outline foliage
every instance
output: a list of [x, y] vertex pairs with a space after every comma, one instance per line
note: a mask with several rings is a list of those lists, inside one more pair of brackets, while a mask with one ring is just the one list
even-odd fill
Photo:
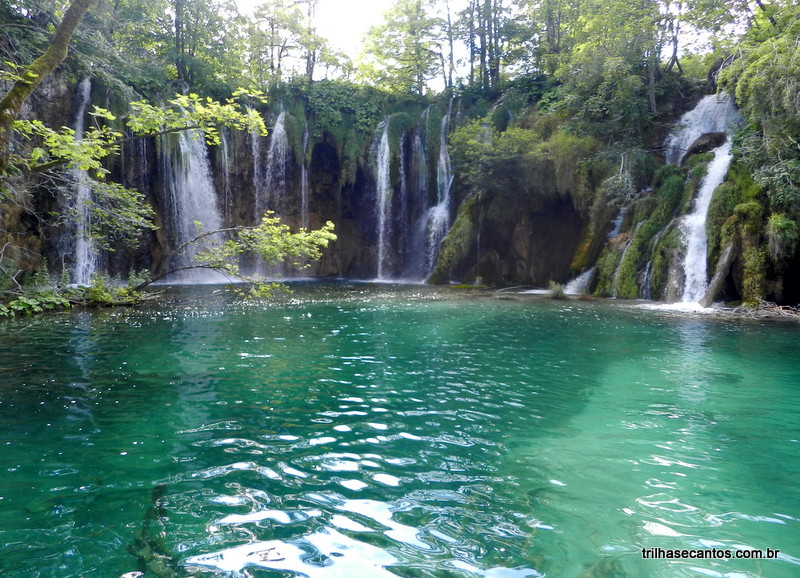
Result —
[[[236, 100], [243, 98], [265, 100], [261, 92], [238, 90], [227, 101], [219, 102], [193, 94], [178, 95], [163, 106], [155, 106], [142, 101], [131, 103], [131, 111], [126, 118], [127, 129], [134, 135], [129, 137], [105, 124], [117, 120], [109, 111], [96, 106], [91, 113], [96, 125], [88, 127], [78, 139], [74, 130], [66, 127], [52, 129], [39, 120], [16, 120], [13, 125], [19, 139], [30, 144], [25, 155], [20, 150], [9, 157], [10, 164], [6, 173], [0, 173], [0, 191], [6, 191], [11, 185], [11, 176], [16, 173], [42, 173], [55, 170], [76, 169], [89, 172], [93, 178], [85, 177], [94, 197], [86, 203], [90, 214], [91, 235], [100, 246], [109, 250], [115, 240], [130, 243], [137, 241], [142, 231], [152, 227], [153, 210], [145, 202], [145, 195], [141, 192], [103, 179], [108, 173], [103, 161], [110, 155], [118, 153], [121, 144], [130, 139], [188, 130], [198, 131], [211, 144], [220, 144], [219, 126], [225, 126], [267, 134], [262, 117], [252, 108], [243, 109]], [[65, 192], [70, 195], [73, 187], [66, 187]]]
[[773, 18], [774, 25], [751, 30], [739, 50], [739, 57], [723, 70], [721, 78], [724, 87], [733, 93], [748, 124], [736, 143], [738, 153], [753, 175], [754, 180], [764, 188], [771, 203], [776, 210], [800, 215], [800, 147], [796, 136], [800, 133], [800, 87], [797, 82], [800, 72], [800, 8], [796, 5], [780, 6]]
[[453, 164], [465, 182], [474, 190], [512, 192], [516, 194], [528, 194], [533, 193], [544, 196], [579, 197], [581, 193], [579, 183], [582, 177], [582, 163], [591, 158], [597, 149], [597, 142], [592, 137], [582, 137], [559, 131], [543, 142], [536, 131], [518, 126], [512, 126], [501, 133], [486, 117], [466, 123], [454, 130], [450, 138], [450, 153]]
[[742, 301], [745, 305], [753, 307], [758, 305], [764, 299], [766, 292], [766, 258], [764, 249], [751, 246], [749, 246], [744, 249], [743, 261]]
[[137, 304], [148, 297], [135, 289], [130, 284], [126, 285], [102, 275], [94, 276], [88, 286], [77, 287], [68, 285], [68, 273], [56, 282], [50, 276], [46, 267], [42, 265], [32, 278], [29, 284], [11, 293], [11, 297], [0, 303], [0, 317], [11, 317], [36, 314], [48, 311], [66, 310], [76, 306], [104, 306]]
[[361, 77], [378, 87], [391, 92], [402, 92], [423, 94], [428, 80], [437, 74], [439, 64], [435, 46], [435, 32], [436, 20], [431, 16], [429, 2], [421, 0], [397, 0], [385, 16], [386, 22], [371, 29], [367, 35], [365, 48], [358, 66]]
[[271, 266], [289, 260], [293, 266], [301, 268], [309, 266], [309, 260], [316, 260], [321, 257], [323, 249], [336, 239], [333, 222], [328, 221], [318, 230], [300, 229], [296, 232], [291, 232], [289, 227], [271, 212], [267, 212], [259, 225], [251, 227], [236, 227], [222, 230], [204, 231], [198, 222], [198, 234], [173, 251], [170, 259], [193, 248], [194, 256], [191, 264], [157, 272], [136, 286], [134, 290], [139, 290], [178, 271], [193, 269], [210, 269], [251, 284], [253, 296], [267, 296], [274, 286], [257, 277], [242, 273], [238, 264], [239, 258], [248, 254], [255, 255]]
[[637, 298], [639, 294], [636, 275], [646, 263], [649, 256], [653, 257], [653, 277], [652, 284], [655, 293], [659, 293], [665, 285], [664, 270], [668, 264], [665, 253], [669, 252], [671, 240], [666, 230], [681, 203], [686, 186], [682, 172], [678, 167], [670, 165], [664, 167], [656, 174], [655, 183], [657, 188], [653, 196], [640, 198], [629, 208], [633, 215], [632, 221], [640, 224], [632, 232], [610, 242], [598, 261], [598, 281], [595, 293], [599, 296], [609, 296], [613, 295], [624, 298]]
[[773, 261], [777, 261], [783, 257], [793, 253], [796, 248], [800, 233], [797, 222], [793, 219], [782, 213], [772, 213], [769, 218], [766, 229], [768, 244], [768, 252]]
[[564, 300], [568, 299], [563, 286], [563, 285], [550, 280], [548, 290], [548, 298], [555, 300]]

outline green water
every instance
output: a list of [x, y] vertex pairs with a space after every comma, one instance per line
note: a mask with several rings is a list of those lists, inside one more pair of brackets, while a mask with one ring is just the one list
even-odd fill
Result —
[[[135, 310], [76, 312], [0, 323], [0, 573], [4, 576], [117, 576], [138, 570], [149, 576], [485, 576], [495, 578], [534, 576], [800, 576], [800, 327], [683, 317], [602, 303], [501, 300], [445, 294], [428, 289], [344, 285], [298, 287], [290, 301], [246, 304], [208, 287], [182, 293], [172, 303]], [[656, 548], [780, 549], [775, 560], [643, 560], [641, 549]]]

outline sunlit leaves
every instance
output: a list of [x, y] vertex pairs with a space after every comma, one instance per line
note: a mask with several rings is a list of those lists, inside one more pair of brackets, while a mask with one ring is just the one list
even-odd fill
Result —
[[[252, 108], [242, 109], [233, 97], [221, 103], [208, 97], [203, 98], [196, 94], [192, 93], [184, 95], [178, 95], [165, 106], [155, 106], [141, 100], [131, 103], [131, 112], [127, 120], [128, 127], [136, 134], [147, 135], [154, 135], [183, 130], [201, 130], [209, 144], [220, 144], [219, 126], [223, 126], [248, 131], [253, 131], [265, 136], [267, 132], [266, 126], [260, 114]], [[234, 95], [239, 98], [254, 94], [240, 90]], [[253, 95], [260, 100], [264, 97], [260, 92]]]
[[[18, 120], [13, 123], [14, 131], [24, 139], [37, 143], [26, 157], [11, 157], [11, 164], [25, 167], [33, 172], [42, 167], [46, 167], [50, 162], [63, 163], [66, 167], [94, 171], [96, 175], [101, 177], [108, 172], [102, 165], [102, 159], [119, 151], [117, 141], [121, 138], [122, 134], [105, 125], [91, 127], [84, 132], [81, 139], [76, 139], [74, 130], [67, 127], [62, 127], [56, 130], [47, 126], [39, 120]], [[105, 111], [98, 109], [94, 112], [98, 116], [108, 118]]]
[[369, 31], [359, 68], [361, 76], [385, 90], [423, 94], [426, 82], [437, 73], [440, 58], [436, 42], [436, 32], [437, 20], [431, 16], [428, 3], [421, 0], [398, 0], [387, 13], [385, 23], [374, 27]]
[[[190, 246], [198, 247], [194, 255], [194, 265], [189, 267], [206, 268], [213, 269], [230, 277], [244, 281], [252, 285], [252, 296], [267, 297], [278, 286], [272, 283], [267, 283], [262, 279], [241, 273], [237, 259], [242, 255], [254, 255], [270, 265], [288, 262], [299, 268], [310, 266], [309, 262], [320, 258], [323, 250], [336, 238], [333, 222], [326, 222], [320, 229], [310, 230], [302, 228], [294, 232], [271, 212], [267, 212], [259, 225], [251, 227], [238, 227], [221, 231], [203, 231], [201, 226], [197, 236], [185, 244], [182, 250]], [[231, 235], [230, 239], [218, 240], [226, 235]]]

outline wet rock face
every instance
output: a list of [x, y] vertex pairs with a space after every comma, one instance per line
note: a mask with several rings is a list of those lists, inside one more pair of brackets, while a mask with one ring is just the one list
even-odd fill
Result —
[[442, 247], [446, 257], [440, 263], [431, 280], [438, 283], [452, 281], [472, 283], [479, 279], [483, 284], [499, 286], [520, 285], [546, 286], [550, 281], [567, 282], [571, 276], [570, 265], [581, 238], [581, 233], [586, 223], [569, 200], [547, 199], [535, 195], [487, 194], [460, 213], [454, 226], [456, 239], [447, 239], [451, 247]]
[[701, 154], [715, 149], [722, 145], [727, 138], [727, 134], [723, 132], [715, 132], [713, 133], [707, 133], [699, 137], [691, 144], [687, 150], [686, 157], [695, 154]]

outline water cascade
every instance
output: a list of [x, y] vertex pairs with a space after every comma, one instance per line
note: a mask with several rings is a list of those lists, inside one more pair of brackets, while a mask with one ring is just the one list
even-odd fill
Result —
[[308, 154], [309, 138], [309, 133], [308, 122], [306, 121], [305, 127], [303, 135], [302, 148], [301, 173], [301, 203], [300, 228], [309, 228], [309, 165], [310, 159]]
[[265, 188], [265, 182], [262, 158], [262, 154], [261, 137], [255, 129], [250, 132], [251, 146], [251, 154], [253, 161], [253, 186], [255, 201], [254, 216], [254, 220], [258, 222], [266, 209], [261, 207], [259, 200], [266, 197]]
[[[714, 190], [723, 182], [731, 161], [731, 143], [728, 135], [722, 144], [713, 149], [714, 157], [710, 163], [695, 200], [692, 213], [684, 217], [680, 225], [684, 235], [686, 246], [686, 251], [683, 268], [685, 276], [684, 286], [681, 301], [691, 303], [700, 302], [705, 295], [707, 287], [707, 252], [706, 219]], [[726, 95], [708, 95], [702, 99], [694, 109], [683, 116], [676, 131], [667, 140], [667, 162], [680, 164], [694, 143], [703, 135], [718, 133], [728, 134], [730, 128], [738, 121], [739, 116], [732, 99]]]
[[640, 222], [627, 240], [618, 263], [613, 277], [613, 281], [611, 295], [615, 300], [618, 296], [619, 283], [621, 274], [622, 267], [635, 238], [637, 232], [643, 223]]
[[623, 206], [620, 210], [617, 217], [612, 221], [612, 228], [609, 232], [607, 236], [607, 240], [610, 240], [620, 234], [623, 222], [628, 210], [628, 206]]
[[[91, 237], [90, 224], [90, 207], [92, 191], [87, 171], [76, 168], [72, 170], [72, 176], [76, 186], [75, 197], [72, 207], [75, 220], [73, 224], [74, 230], [74, 247], [75, 253], [72, 274], [72, 282], [78, 285], [90, 285], [92, 275], [96, 272], [98, 261], [97, 249]], [[74, 123], [75, 137], [76, 142], [82, 140], [85, 128], [85, 115], [89, 102], [91, 90], [91, 81], [87, 76], [78, 86], [77, 99], [78, 105]]]
[[[165, 209], [165, 227], [171, 248], [175, 250], [196, 237], [199, 231], [198, 223], [204, 231], [212, 231], [222, 228], [222, 220], [218, 206], [206, 146], [201, 133], [184, 131], [177, 134], [162, 137], [162, 164], [165, 175], [166, 190]], [[181, 273], [177, 280], [190, 283], [214, 282], [222, 279], [219, 275], [195, 270]], [[188, 247], [176, 254], [169, 266], [173, 269], [190, 265], [194, 251], [192, 247]]]
[[684, 159], [691, 146], [697, 139], [706, 134], [721, 133], [727, 133], [730, 126], [738, 120], [739, 116], [732, 98], [724, 95], [706, 95], [693, 109], [682, 116], [675, 131], [668, 138], [666, 144], [666, 163], [680, 165]]
[[408, 253], [408, 246], [411, 239], [409, 239], [411, 228], [409, 224], [410, 217], [411, 203], [408, 185], [408, 178], [405, 159], [406, 157], [406, 151], [405, 138], [406, 134], [404, 129], [400, 135], [399, 146], [399, 164], [398, 168], [399, 194], [399, 220], [401, 233], [398, 239], [396, 249], [399, 255], [407, 257]]
[[375, 180], [376, 184], [375, 203], [375, 213], [378, 237], [377, 250], [377, 279], [385, 279], [387, 255], [390, 241], [391, 205], [392, 192], [391, 187], [389, 129], [388, 119], [384, 119], [377, 127], [372, 145], [372, 153], [374, 160]]
[[429, 201], [428, 196], [428, 169], [427, 152], [425, 148], [423, 136], [428, 125], [429, 109], [426, 109], [421, 116], [411, 139], [410, 164], [411, 186], [410, 196], [414, 199], [408, 201], [420, 207], [421, 214], [418, 218], [410, 214], [409, 219], [417, 219], [414, 225], [409, 224], [408, 253], [404, 274], [407, 279], [423, 280], [428, 276], [430, 269], [427, 262], [428, 218]]
[[221, 145], [218, 149], [219, 159], [219, 166], [222, 172], [223, 202], [222, 201], [223, 213], [223, 219], [226, 224], [230, 223], [233, 194], [231, 186], [230, 164], [231, 160], [230, 143], [230, 130], [226, 128], [221, 131]]
[[580, 295], [586, 292], [597, 268], [592, 267], [576, 277], [564, 286], [564, 292], [569, 295]]
[[264, 184], [262, 188], [257, 190], [256, 203], [256, 217], [259, 221], [267, 210], [273, 210], [279, 217], [285, 211], [286, 191], [286, 170], [288, 159], [288, 141], [285, 126], [285, 112], [281, 111], [276, 120], [275, 125], [270, 135], [270, 142], [267, 155], [266, 171], [264, 175]]
[[439, 246], [449, 230], [450, 222], [450, 192], [454, 176], [451, 165], [447, 144], [447, 136], [450, 118], [450, 110], [442, 120], [440, 132], [440, 145], [437, 166], [437, 204], [429, 209], [427, 219], [427, 265], [426, 270], [428, 274], [433, 270], [438, 254]]
[[685, 236], [686, 244], [686, 252], [684, 264], [685, 280], [682, 302], [696, 303], [701, 301], [705, 295], [707, 288], [707, 247], [706, 220], [713, 193], [717, 186], [723, 182], [732, 158], [730, 138], [723, 145], [715, 149], [713, 159], [708, 168], [695, 201], [694, 211], [683, 219], [681, 226]]

